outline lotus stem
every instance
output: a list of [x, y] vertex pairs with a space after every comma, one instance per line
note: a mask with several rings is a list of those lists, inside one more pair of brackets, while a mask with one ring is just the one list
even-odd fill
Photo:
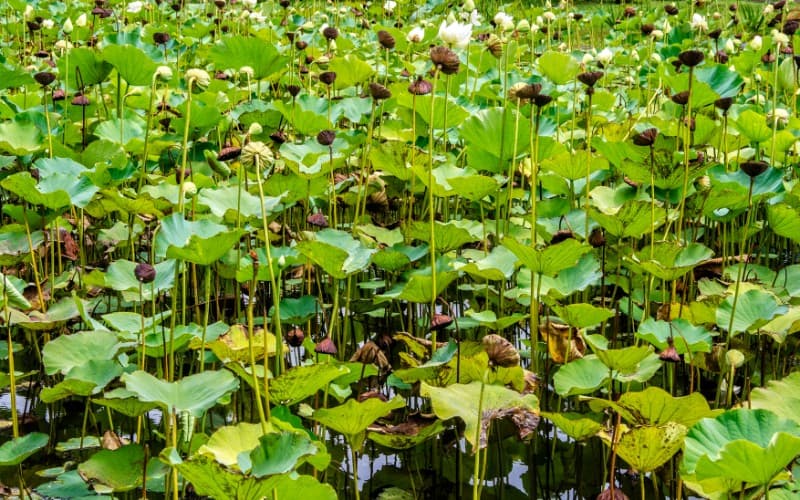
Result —
[[[436, 260], [435, 222], [434, 195], [433, 190], [434, 186], [433, 167], [434, 125], [435, 95], [439, 72], [438, 68], [434, 73], [432, 88], [429, 121], [428, 167], [428, 206], [430, 230], [430, 238], [429, 245], [431, 268], [431, 279], [432, 287], [431, 292], [430, 315], [430, 321], [432, 322], [435, 311], [437, 295], [438, 295]], [[432, 329], [431, 336], [432, 340], [431, 349], [431, 356], [435, 352], [437, 341], [437, 333], [436, 329]]]
[[684, 173], [682, 193], [680, 204], [680, 212], [677, 227], [677, 232], [676, 236], [679, 242], [683, 240], [683, 227], [685, 212], [686, 200], [688, 188], [691, 138], [692, 102], [692, 87], [694, 67], [689, 67], [688, 84], [688, 93], [685, 118], [686, 119], [683, 143], [684, 153]]

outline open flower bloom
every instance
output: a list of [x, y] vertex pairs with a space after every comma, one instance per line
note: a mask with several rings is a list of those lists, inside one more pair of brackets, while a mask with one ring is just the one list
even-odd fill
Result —
[[763, 41], [761, 36], [757, 35], [752, 38], [752, 39], [749, 43], [750, 48], [751, 48], [755, 51], [760, 51], [763, 45]]
[[608, 65], [610, 63], [614, 56], [613, 52], [609, 48], [605, 48], [597, 54], [597, 60], [604, 65]]
[[414, 27], [408, 34], [406, 38], [409, 42], [413, 43], [417, 43], [421, 42], [424, 38], [425, 34], [424, 29], [420, 27]]
[[704, 16], [697, 13], [695, 13], [692, 18], [690, 25], [692, 29], [699, 30], [704, 32], [708, 30], [708, 24]]
[[449, 24], [443, 21], [439, 29], [438, 35], [441, 40], [452, 47], [465, 48], [468, 44], [470, 40], [472, 32], [472, 24], [463, 24], [456, 22]]
[[386, 0], [383, 5], [384, 10], [388, 13], [393, 13], [393, 12], [397, 5], [397, 2], [393, 0]]
[[142, 11], [143, 6], [143, 2], [139, 0], [128, 3], [126, 10], [127, 13], [136, 14], [137, 14]]
[[493, 20], [496, 26], [503, 31], [509, 31], [514, 29], [513, 17], [509, 15], [504, 12], [500, 11], [494, 16]]

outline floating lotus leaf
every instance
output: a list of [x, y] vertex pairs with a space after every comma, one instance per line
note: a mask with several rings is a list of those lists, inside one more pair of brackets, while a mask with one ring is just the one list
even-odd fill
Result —
[[144, 449], [140, 445], [130, 444], [116, 450], [100, 450], [86, 461], [78, 465], [78, 470], [86, 480], [100, 484], [109, 492], [122, 492], [129, 491], [141, 485], [144, 467], [145, 455]]
[[8, 466], [17, 465], [47, 445], [49, 439], [47, 435], [39, 432], [34, 432], [29, 434], [9, 440], [4, 443], [0, 446], [0, 466]]
[[488, 432], [491, 421], [508, 417], [512, 419], [519, 432], [521, 438], [527, 437], [535, 428], [539, 420], [538, 399], [532, 394], [523, 395], [518, 392], [499, 385], [490, 385], [477, 381], [466, 384], [454, 384], [441, 388], [430, 386], [423, 382], [420, 389], [420, 395], [431, 398], [433, 409], [437, 416], [444, 420], [458, 417], [464, 421], [465, 425], [464, 437], [472, 446], [473, 453], [487, 446]]

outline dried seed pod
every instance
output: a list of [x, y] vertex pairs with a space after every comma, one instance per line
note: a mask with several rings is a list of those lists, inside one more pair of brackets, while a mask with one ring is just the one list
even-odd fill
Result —
[[289, 346], [294, 347], [300, 347], [305, 339], [305, 335], [302, 329], [298, 327], [294, 327], [289, 330], [286, 335], [286, 341]]
[[306, 42], [302, 40], [298, 40], [295, 42], [295, 46], [297, 50], [302, 51], [306, 49], [308, 45], [307, 42]]
[[683, 91], [672, 95], [671, 99], [674, 103], [679, 105], [684, 106], [688, 104], [689, 96], [689, 91]]
[[453, 319], [448, 315], [443, 314], [439, 313], [435, 313], [431, 320], [430, 331], [441, 331], [443, 330], [453, 323]]
[[496, 34], [491, 33], [485, 43], [487, 49], [492, 56], [496, 58], [500, 58], [503, 53], [503, 45], [501, 40]]
[[533, 99], [534, 105], [541, 108], [552, 102], [553, 98], [552, 96], [545, 94], [537, 94]]
[[592, 230], [588, 239], [589, 244], [594, 248], [599, 248], [605, 246], [606, 242], [603, 229], [599, 227], [597, 227]]
[[396, 43], [395, 38], [388, 32], [384, 30], [380, 30], [377, 34], [378, 40], [381, 46], [386, 49], [389, 50], [394, 48]]
[[720, 38], [722, 31], [720, 28], [718, 28], [708, 33], [708, 37], [713, 40], [717, 40]]
[[605, 74], [601, 71], [594, 71], [590, 72], [585, 72], [578, 75], [578, 80], [589, 87], [592, 88]]
[[34, 80], [42, 86], [45, 87], [51, 84], [56, 78], [55, 74], [51, 72], [39, 72], [34, 75]]
[[655, 26], [652, 24], [643, 24], [641, 27], [641, 31], [642, 35], [647, 36], [648, 36], [655, 30]]
[[610, 487], [605, 489], [597, 496], [596, 500], [629, 500], [629, 497], [618, 487], [613, 489]]
[[770, 166], [764, 161], [749, 160], [751, 161], [746, 161], [739, 164], [740, 169], [752, 178], [756, 177], [765, 172]]
[[568, 239], [575, 239], [574, 233], [570, 230], [566, 229], [564, 230], [559, 230], [554, 233], [550, 241], [551, 246], [552, 245], [560, 243]]
[[335, 81], [337, 76], [336, 72], [330, 71], [326, 71], [319, 74], [319, 80], [326, 85], [332, 85]]
[[168, 33], [162, 32], [157, 32], [153, 34], [153, 40], [155, 44], [159, 45], [163, 45], [169, 42], [170, 40], [170, 36]]
[[430, 51], [431, 60], [435, 66], [441, 70], [446, 75], [451, 75], [458, 72], [460, 64], [457, 54], [447, 47], [441, 46], [435, 46]]
[[378, 366], [382, 370], [389, 368], [390, 364], [386, 356], [375, 342], [371, 341], [367, 341], [356, 351], [350, 359], [351, 362], [356, 362], [364, 364], [373, 364]]
[[672, 16], [677, 15], [679, 11], [678, 8], [674, 5], [670, 4], [665, 6], [664, 5], [664, 9], [667, 14]]
[[684, 65], [688, 67], [694, 67], [700, 64], [704, 59], [704, 55], [702, 51], [696, 50], [687, 50], [682, 52], [678, 56], [678, 60]]
[[337, 355], [337, 350], [336, 345], [330, 337], [326, 337], [316, 344], [314, 349], [316, 353], [320, 354]]
[[391, 93], [389, 89], [382, 85], [376, 82], [369, 83], [370, 94], [374, 100], [383, 100], [387, 99], [391, 97]]
[[432, 84], [428, 81], [421, 78], [423, 77], [418, 77], [415, 81], [410, 84], [408, 88], [409, 93], [416, 95], [426, 95], [432, 92]]
[[298, 85], [291, 84], [287, 86], [287, 90], [292, 97], [296, 97], [299, 93], [301, 89], [302, 88]]
[[329, 26], [324, 29], [322, 33], [324, 37], [328, 40], [334, 40], [338, 37], [339, 33], [337, 29]]
[[328, 221], [326, 216], [320, 212], [316, 212], [311, 214], [307, 217], [307, 223], [315, 227], [324, 228], [328, 227]]
[[335, 140], [336, 134], [333, 130], [323, 130], [317, 134], [317, 140], [320, 145], [327, 146], [331, 146]]
[[532, 100], [541, 93], [542, 85], [538, 83], [532, 84], [527, 84], [520, 88], [517, 92], [517, 98], [521, 99]]
[[518, 351], [508, 340], [497, 334], [489, 334], [482, 338], [482, 344], [489, 357], [489, 361], [492, 366], [509, 367], [518, 366], [520, 362], [520, 356]]
[[156, 272], [155, 268], [151, 265], [147, 263], [139, 263], [134, 270], [134, 274], [137, 280], [142, 283], [149, 283], [153, 282], [156, 276]]
[[88, 106], [90, 103], [89, 98], [82, 94], [78, 94], [72, 99], [71, 104], [77, 106]]
[[57, 89], [53, 91], [52, 96], [52, 100], [55, 101], [61, 101], [65, 99], [66, 97], [66, 92], [62, 89]]
[[221, 161], [229, 161], [238, 158], [241, 154], [242, 150], [240, 147], [230, 146], [226, 146], [220, 150], [218, 154], [217, 159]]
[[718, 63], [719, 64], [725, 64], [728, 62], [729, 58], [728, 54], [724, 50], [720, 50], [715, 53], [714, 58], [714, 62]]
[[644, 146], [648, 147], [652, 146], [655, 142], [658, 135], [658, 130], [655, 128], [649, 128], [639, 133], [633, 137], [633, 143], [638, 146]]
[[659, 354], [659, 358], [663, 361], [672, 363], [676, 363], [682, 361], [674, 345], [674, 341], [672, 337], [668, 337], [668, 347]]
[[733, 98], [728, 97], [717, 99], [714, 103], [715, 107], [721, 110], [725, 113], [729, 110], [733, 103]]

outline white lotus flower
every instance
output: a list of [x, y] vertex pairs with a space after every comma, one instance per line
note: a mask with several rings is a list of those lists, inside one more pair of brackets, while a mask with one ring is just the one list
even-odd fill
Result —
[[406, 38], [408, 42], [413, 43], [419, 43], [424, 39], [425, 33], [424, 29], [420, 27], [414, 27], [408, 34]]
[[774, 11], [775, 10], [773, 5], [771, 4], [767, 4], [763, 9], [763, 15], [766, 16], [767, 16], [773, 13]]
[[209, 73], [202, 69], [198, 68], [191, 68], [186, 71], [185, 75], [185, 79], [190, 86], [193, 81], [197, 86], [204, 87], [209, 86], [211, 79]]
[[127, 4], [126, 13], [137, 14], [142, 10], [143, 6], [143, 2], [136, 0], [138, 1], [133, 1]]
[[787, 46], [789, 43], [789, 37], [785, 34], [775, 29], [773, 29], [771, 34], [773, 39], [775, 43], [781, 46]]
[[249, 19], [252, 23], [257, 24], [263, 23], [267, 19], [265, 15], [261, 13], [256, 11], [252, 11], [249, 15]]
[[726, 41], [725, 46], [725, 51], [729, 54], [733, 54], [736, 50], [736, 45], [733, 40], [734, 39], [730, 38]]
[[64, 23], [62, 27], [62, 31], [66, 34], [71, 34], [74, 29], [74, 27], [72, 21], [68, 18]]
[[48, 30], [52, 29], [54, 26], [54, 21], [50, 19], [46, 19], [42, 21], [41, 25], [43, 29]]
[[614, 56], [613, 52], [609, 48], [605, 48], [600, 51], [597, 55], [597, 60], [604, 65], [608, 65], [612, 60]]
[[755, 52], [760, 51], [763, 45], [763, 41], [761, 35], [757, 35], [753, 37], [753, 38], [749, 43], [750, 48], [752, 48]]
[[66, 40], [57, 40], [54, 45], [55, 49], [56, 49], [63, 52], [64, 51], [73, 48], [73, 44]]
[[514, 24], [513, 17], [509, 15], [504, 12], [500, 11], [494, 16], [493, 20], [496, 26], [503, 31], [509, 31], [514, 29]]
[[650, 35], [655, 39], [658, 40], [663, 38], [664, 37], [664, 33], [662, 30], [654, 29], [651, 33]]
[[695, 13], [692, 18], [690, 25], [692, 29], [698, 30], [704, 32], [708, 30], [708, 24], [705, 17], [698, 13]]
[[769, 112], [768, 117], [770, 121], [774, 120], [777, 122], [785, 125], [788, 121], [790, 114], [788, 110], [784, 108], [777, 108]]
[[246, 7], [250, 9], [255, 8], [255, 7], [257, 4], [257, 0], [242, 0], [242, 4]]
[[386, 0], [383, 5], [383, 9], [388, 13], [392, 14], [397, 5], [397, 2], [393, 0]]
[[75, 20], [75, 25], [79, 27], [85, 27], [87, 24], [87, 16], [84, 12]]
[[582, 64], [586, 65], [594, 61], [594, 57], [589, 53], [588, 52], [584, 54], [582, 58]]
[[556, 15], [551, 11], [546, 11], [548, 12], [544, 12], [542, 16], [546, 21], [551, 22], [555, 20], [556, 19]]
[[468, 44], [470, 40], [472, 32], [472, 24], [463, 24], [456, 22], [449, 24], [443, 21], [439, 29], [438, 36], [442, 41], [452, 47], [465, 48]]
[[662, 60], [661, 56], [657, 53], [653, 52], [650, 57], [653, 62], [657, 64], [661, 62]]
[[473, 9], [470, 14], [469, 17], [469, 23], [473, 26], [479, 26], [481, 23], [481, 16], [478, 12], [477, 10]]

